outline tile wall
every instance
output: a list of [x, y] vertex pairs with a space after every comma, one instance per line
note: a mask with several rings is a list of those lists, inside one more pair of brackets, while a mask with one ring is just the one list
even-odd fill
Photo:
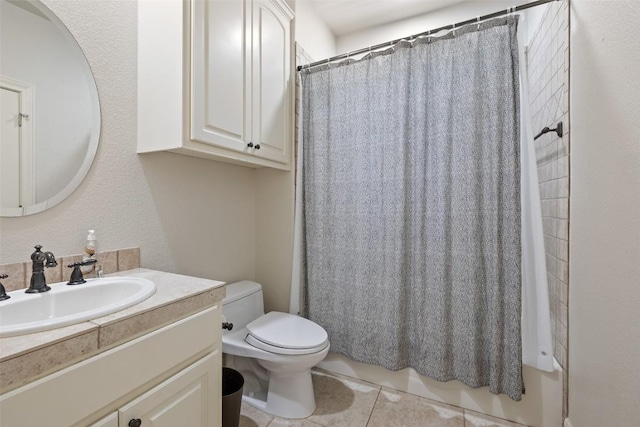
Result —
[[555, 128], [559, 121], [563, 122], [564, 134], [561, 138], [555, 133], [547, 133], [535, 141], [541, 199], [552, 329], [555, 359], [562, 365], [564, 377], [564, 389], [563, 416], [567, 415], [568, 326], [569, 252], [569, 159], [570, 152], [569, 105], [569, 16], [568, 1], [550, 3], [547, 7], [541, 22], [530, 43], [527, 52], [529, 86], [533, 131], [537, 133], [545, 127]]
[[[140, 249], [136, 247], [104, 252], [98, 252], [96, 256], [98, 266], [102, 268], [103, 274], [106, 274], [138, 268], [140, 267]], [[1, 280], [7, 292], [27, 288], [30, 282], [32, 263], [30, 261], [20, 263], [4, 264], [0, 265], [0, 274], [7, 274], [9, 278]], [[71, 263], [77, 262], [82, 260], [82, 255], [67, 255], [69, 256], [56, 257], [58, 266], [50, 268], [45, 268], [45, 275], [47, 284], [68, 281], [72, 269], [66, 267]], [[83, 275], [86, 277], [95, 277], [95, 272]], [[46, 251], [46, 247], [41, 250]]]

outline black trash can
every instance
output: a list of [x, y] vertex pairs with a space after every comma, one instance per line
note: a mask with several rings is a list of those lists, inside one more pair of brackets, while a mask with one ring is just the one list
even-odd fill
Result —
[[238, 427], [239, 425], [244, 379], [241, 373], [231, 368], [223, 367], [222, 370], [222, 427]]

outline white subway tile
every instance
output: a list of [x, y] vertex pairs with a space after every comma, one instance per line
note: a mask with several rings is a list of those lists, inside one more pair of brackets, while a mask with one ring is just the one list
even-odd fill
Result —
[[562, 198], [556, 200], [557, 206], [557, 218], [569, 220], [569, 207], [568, 198]]
[[556, 239], [557, 258], [562, 261], [568, 263], [569, 259], [569, 248], [568, 241], [567, 241], [560, 239]]
[[566, 240], [568, 241], [569, 233], [568, 220], [561, 219], [563, 220], [556, 220], [557, 222], [557, 232], [555, 236], [561, 239]]

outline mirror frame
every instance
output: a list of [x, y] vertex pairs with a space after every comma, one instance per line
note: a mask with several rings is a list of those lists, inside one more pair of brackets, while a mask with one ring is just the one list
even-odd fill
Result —
[[89, 92], [90, 101], [92, 109], [91, 128], [92, 129], [86, 156], [73, 177], [57, 194], [47, 200], [19, 208], [0, 208], [0, 217], [20, 217], [39, 213], [57, 205], [71, 195], [80, 185], [87, 175], [96, 156], [101, 134], [101, 107], [96, 82], [88, 60], [83, 50], [69, 29], [55, 13], [39, 0], [21, 0], [27, 1], [50, 19], [62, 34], [65, 40], [76, 48], [84, 60], [81, 62]]

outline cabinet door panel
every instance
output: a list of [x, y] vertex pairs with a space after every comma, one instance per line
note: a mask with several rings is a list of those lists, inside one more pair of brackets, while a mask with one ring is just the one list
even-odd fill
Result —
[[140, 419], [143, 427], [173, 427], [178, 426], [201, 427], [219, 427], [221, 418], [220, 405], [220, 376], [221, 368], [219, 351], [215, 351], [133, 401], [119, 410], [119, 421], [121, 426], [127, 426], [131, 419]]
[[114, 412], [99, 421], [95, 423], [90, 425], [89, 427], [119, 427], [118, 420], [118, 412]]
[[192, 109], [192, 119], [191, 136], [194, 140], [236, 150], [243, 151], [250, 139], [249, 107], [250, 93], [250, 55], [251, 29], [247, 24], [247, 14], [251, 11], [243, 0], [212, 1], [194, 0], [192, 8]]
[[291, 133], [291, 83], [290, 34], [291, 18], [278, 3], [267, 0], [254, 0], [253, 17], [254, 21], [253, 60], [253, 74], [254, 78], [253, 93], [253, 133], [254, 143], [259, 142], [261, 148], [254, 153], [258, 156], [283, 163], [288, 162]]

